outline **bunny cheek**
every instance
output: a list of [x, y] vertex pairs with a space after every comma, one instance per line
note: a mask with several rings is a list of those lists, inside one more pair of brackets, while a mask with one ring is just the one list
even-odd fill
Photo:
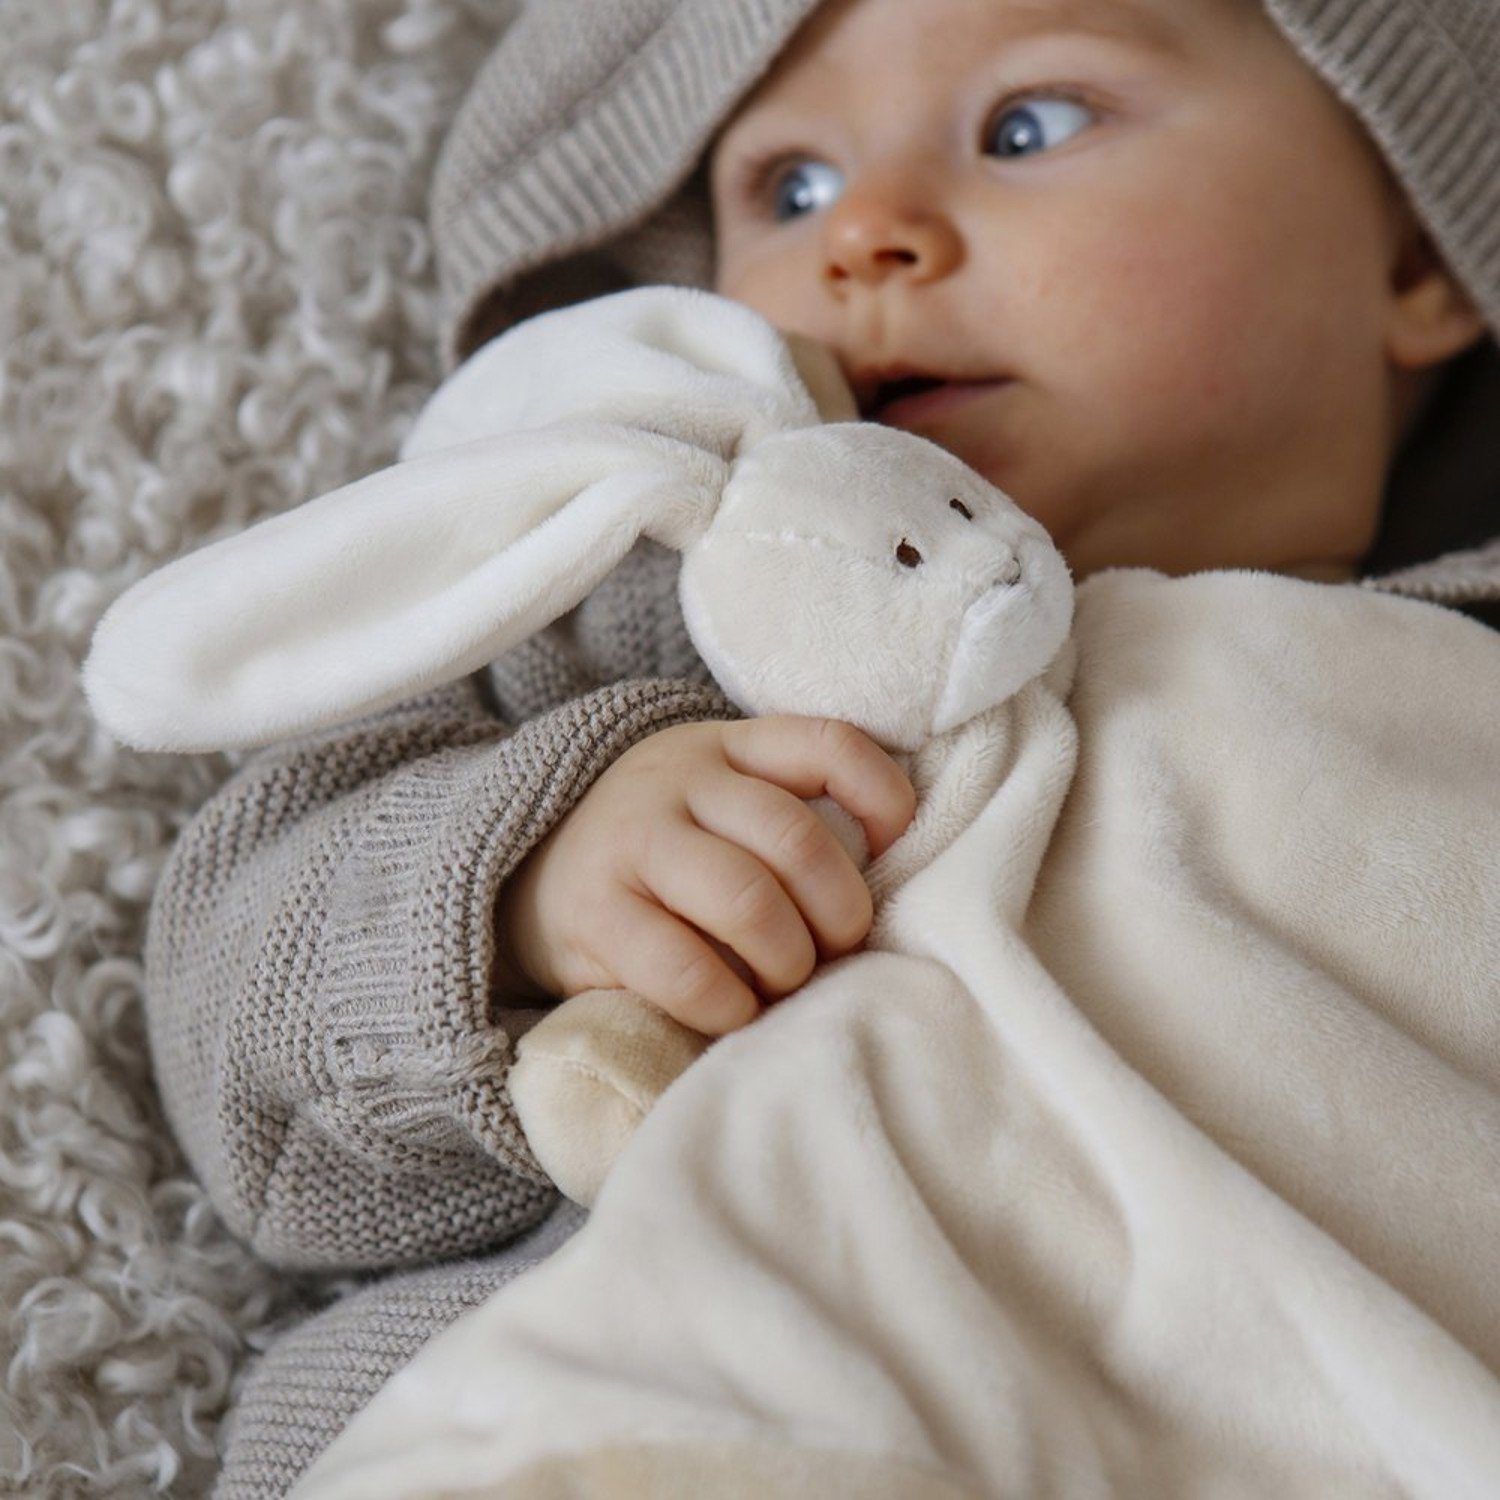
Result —
[[839, 718], [857, 726], [888, 750], [914, 750], [926, 741], [961, 603], [939, 587], [895, 574], [895, 567], [819, 537], [780, 532], [729, 532], [717, 527], [685, 556], [678, 582], [683, 616], [696, 649], [725, 693], [745, 712], [756, 715], [784, 713]]

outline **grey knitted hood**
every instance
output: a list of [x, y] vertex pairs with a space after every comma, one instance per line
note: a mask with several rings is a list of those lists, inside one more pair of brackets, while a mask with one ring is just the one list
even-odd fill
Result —
[[[431, 196], [431, 223], [444, 301], [441, 359], [446, 374], [481, 343], [515, 321], [554, 306], [645, 282], [712, 285], [711, 228], [703, 154], [714, 135], [820, 0], [529, 0], [480, 70], [439, 156]], [[1500, 581], [1500, 4], [1495, 0], [1262, 0], [1285, 36], [1361, 118], [1435, 241], [1482, 311], [1493, 336], [1453, 362], [1390, 475], [1382, 531], [1361, 569], [1367, 584], [1466, 607], [1499, 625]]]

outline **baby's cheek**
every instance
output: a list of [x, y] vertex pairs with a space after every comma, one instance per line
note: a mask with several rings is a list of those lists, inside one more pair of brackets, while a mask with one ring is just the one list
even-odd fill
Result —
[[[1069, 292], [1074, 307], [1066, 342], [1079, 368], [1092, 372], [1097, 397], [1112, 396], [1135, 421], [1150, 420], [1169, 430], [1213, 432], [1242, 421], [1264, 406], [1273, 387], [1303, 384], [1316, 368], [1317, 339], [1306, 336], [1317, 311], [1298, 310], [1252, 245], [1226, 225], [1179, 222], [1102, 247], [1092, 275], [1075, 278]], [[1048, 294], [1061, 303], [1060, 287]]]
[[[1223, 411], [1230, 416], [1323, 400], [1331, 385], [1362, 379], [1363, 366], [1379, 349], [1377, 254], [1352, 252], [1348, 238], [1367, 208], [1336, 174], [1327, 182], [1266, 162], [1227, 157], [1222, 164], [1223, 181], [1197, 180], [1160, 192], [1132, 226], [1128, 244], [1115, 256], [1112, 295], [1122, 360], [1133, 345], [1143, 375], [1162, 399]], [[1362, 239], [1374, 245], [1379, 227], [1370, 222]]]
[[742, 256], [721, 262], [716, 276], [714, 290], [751, 308], [783, 330], [800, 332], [814, 338], [827, 337], [820, 324], [825, 313], [818, 300], [819, 282], [807, 269], [804, 260], [791, 253], [765, 250], [759, 254]]

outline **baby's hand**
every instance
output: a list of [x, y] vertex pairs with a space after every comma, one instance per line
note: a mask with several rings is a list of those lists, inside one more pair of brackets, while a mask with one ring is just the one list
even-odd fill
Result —
[[915, 791], [902, 769], [865, 733], [843, 721], [778, 714], [739, 721], [683, 724], [656, 733], [623, 754], [511, 876], [496, 910], [501, 950], [536, 986], [561, 999], [591, 988], [630, 988], [694, 1030], [717, 1036], [743, 1026], [759, 1013], [761, 1000], [779, 999], [804, 983], [817, 963], [856, 949], [869, 930], [873, 913], [869, 890], [850, 856], [804, 799], [828, 794], [862, 822], [873, 859], [893, 843], [915, 814]]

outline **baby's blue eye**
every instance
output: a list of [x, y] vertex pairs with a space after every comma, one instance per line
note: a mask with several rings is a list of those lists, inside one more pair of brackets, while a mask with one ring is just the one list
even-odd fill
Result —
[[[1002, 158], [1030, 155], [1061, 144], [1093, 121], [1095, 112], [1081, 102], [1059, 94], [1033, 93], [1022, 97], [1026, 102], [1005, 106], [986, 128], [983, 141], [984, 149]], [[773, 217], [780, 223], [829, 207], [844, 189], [844, 174], [827, 163], [810, 158], [794, 161], [771, 179]], [[758, 172], [754, 175], [763, 183], [767, 179]]]
[[[1034, 96], [1025, 104], [1006, 108], [994, 120], [985, 135], [986, 148], [994, 142], [994, 154], [1002, 158], [1029, 154], [1057, 145], [1088, 123], [1093, 112], [1078, 102], [1064, 98]], [[1055, 137], [1061, 132], [1061, 140]]]
[[808, 160], [796, 164], [780, 176], [775, 186], [773, 211], [777, 222], [783, 222], [803, 212], [810, 212], [826, 207], [837, 197], [843, 186], [843, 174], [825, 163]]

